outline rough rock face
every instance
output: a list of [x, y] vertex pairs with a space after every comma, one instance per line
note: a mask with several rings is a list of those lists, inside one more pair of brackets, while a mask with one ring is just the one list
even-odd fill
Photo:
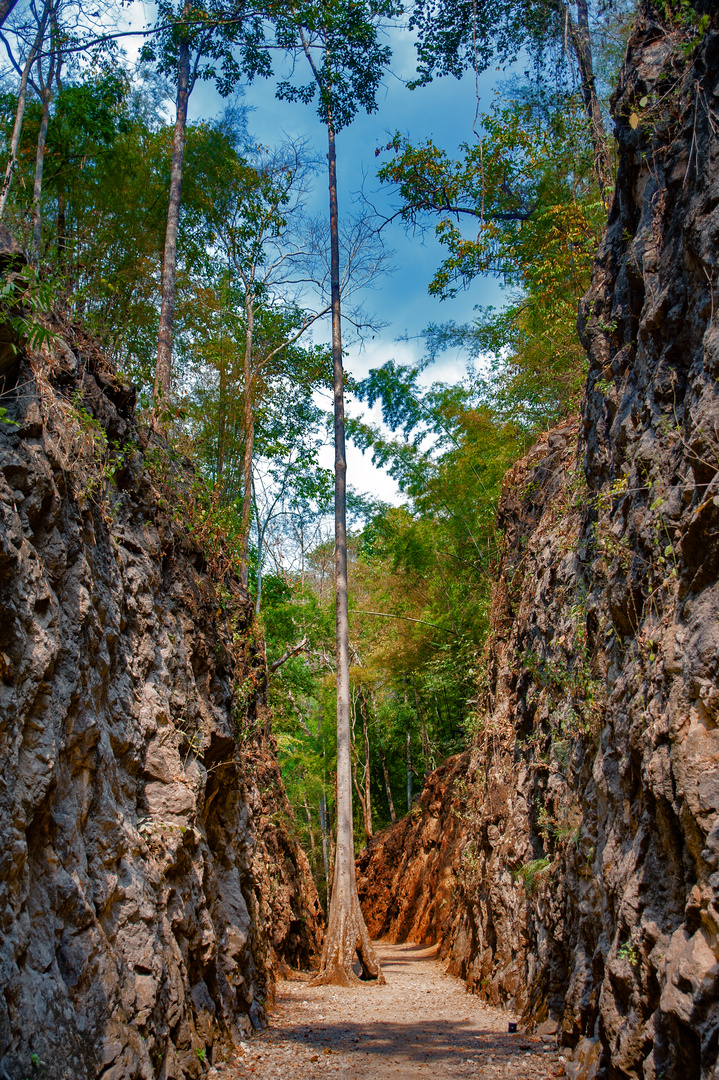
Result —
[[[403, 842], [420, 850], [427, 870], [423, 893], [409, 883], [396, 907], [372, 913], [389, 875], [389, 833], [363, 857], [365, 910], [376, 931], [442, 941], [443, 952], [472, 989], [496, 1002], [513, 1002], [533, 1022], [558, 1025], [570, 1076], [641, 1080], [708, 1080], [719, 1075], [719, 328], [719, 22], [713, 4], [694, 5], [711, 19], [694, 41], [685, 26], [669, 25], [648, 5], [638, 19], [614, 105], [621, 151], [616, 198], [579, 324], [591, 361], [580, 431], [570, 425], [549, 434], [507, 477], [500, 515], [507, 548], [494, 598], [482, 730], [451, 796], [440, 776], [422, 793], [421, 813]], [[444, 908], [428, 896], [443, 879], [441, 898], [450, 893], [449, 872], [454, 892]]]
[[178, 490], [192, 478], [161, 451], [140, 452], [131, 396], [79, 332], [67, 328], [38, 356], [4, 377], [16, 388], [2, 399], [15, 426], [0, 424], [0, 992], [0, 1076], [119, 1080], [201, 1076], [231, 1041], [263, 1023], [263, 1001], [273, 994], [272, 961], [306, 962], [317, 947], [318, 904], [306, 860], [276, 811], [290, 817], [275, 758], [257, 712], [265, 662], [253, 641], [249, 601], [230, 580], [212, 580], [201, 545], [185, 522], [173, 520], [168, 507], [168, 469]]

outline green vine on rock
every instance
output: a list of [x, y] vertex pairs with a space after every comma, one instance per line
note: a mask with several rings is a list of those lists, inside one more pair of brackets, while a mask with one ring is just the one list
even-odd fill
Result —
[[0, 279], [0, 323], [10, 327], [15, 341], [10, 342], [10, 346], [16, 354], [23, 345], [37, 350], [58, 336], [40, 317], [50, 311], [56, 297], [56, 288], [51, 280], [41, 278], [34, 268], [28, 265], [18, 271], [12, 269], [4, 273]]

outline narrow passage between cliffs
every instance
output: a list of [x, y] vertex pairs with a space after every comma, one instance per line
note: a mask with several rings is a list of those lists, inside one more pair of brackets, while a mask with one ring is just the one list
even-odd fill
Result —
[[293, 973], [290, 979], [279, 983], [276, 1006], [270, 1012], [268, 1030], [241, 1044], [232, 1060], [209, 1071], [212, 1080], [262, 1080], [296, 1077], [302, 1080], [336, 1077], [348, 1080], [400, 1080], [480, 1077], [484, 1080], [541, 1080], [566, 1075], [552, 1038], [507, 1033], [512, 1014], [490, 1007], [466, 992], [462, 980], [446, 975], [434, 948], [377, 943], [387, 986], [368, 985], [355, 989], [307, 986], [309, 975]]

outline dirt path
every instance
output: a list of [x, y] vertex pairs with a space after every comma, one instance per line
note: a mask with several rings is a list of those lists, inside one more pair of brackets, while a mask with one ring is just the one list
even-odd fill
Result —
[[277, 1004], [270, 1017], [269, 1029], [243, 1044], [233, 1062], [209, 1071], [213, 1080], [268, 1080], [294, 1078], [301, 1080], [416, 1080], [423, 1077], [439, 1080], [480, 1077], [484, 1080], [542, 1080], [565, 1075], [553, 1043], [519, 1034], [508, 1035], [508, 1022], [513, 1015], [483, 1005], [478, 999], [466, 993], [462, 981], [443, 974], [443, 966], [434, 959], [435, 950], [409, 945], [391, 945], [380, 942], [378, 946], [388, 985], [364, 987], [355, 990], [330, 987], [309, 988], [306, 975], [279, 984]]

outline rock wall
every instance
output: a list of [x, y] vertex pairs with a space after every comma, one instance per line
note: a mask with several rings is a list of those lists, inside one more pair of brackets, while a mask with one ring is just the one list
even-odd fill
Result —
[[434, 944], [451, 932], [452, 920], [456, 914], [453, 902], [456, 886], [456, 855], [466, 845], [467, 834], [463, 799], [466, 795], [466, 777], [470, 759], [469, 753], [453, 756], [429, 776], [412, 813], [374, 837], [357, 859], [358, 893], [370, 936], [375, 939], [385, 937], [400, 942], [408, 940], [421, 944]]
[[700, 32], [667, 20], [648, 3], [637, 20], [614, 104], [620, 159], [616, 194], [589, 293], [579, 314], [591, 369], [580, 423], [550, 432], [506, 478], [500, 516], [507, 546], [494, 596], [481, 734], [450, 785], [439, 775], [422, 795], [417, 820], [403, 824], [403, 849], [421, 851], [424, 870], [411, 881], [412, 867], [397, 881], [399, 903], [382, 905], [395, 834], [385, 834], [361, 860], [365, 911], [376, 932], [442, 942], [442, 952], [471, 989], [498, 1003], [511, 1003], [545, 1031], [557, 1026], [570, 1077], [648, 1080], [708, 1080], [719, 1075], [719, 291], [719, 22], [713, 4], [694, 5], [706, 18]]
[[261, 712], [264, 659], [253, 634], [251, 606], [234, 582], [212, 570], [186, 510], [173, 515], [173, 503], [191, 490], [192, 473], [159, 445], [142, 450], [133, 418], [133, 398], [78, 328], [55, 326], [56, 337], [38, 354], [4, 368], [5, 406], [14, 425], [0, 422], [0, 1076], [8, 1080], [38, 1075], [49, 1080], [142, 1080], [199, 1077], [239, 1038], [263, 1023], [263, 1003], [273, 995], [273, 962], [306, 963], [317, 949], [319, 906], [306, 859], [291, 835], [291, 816]]

